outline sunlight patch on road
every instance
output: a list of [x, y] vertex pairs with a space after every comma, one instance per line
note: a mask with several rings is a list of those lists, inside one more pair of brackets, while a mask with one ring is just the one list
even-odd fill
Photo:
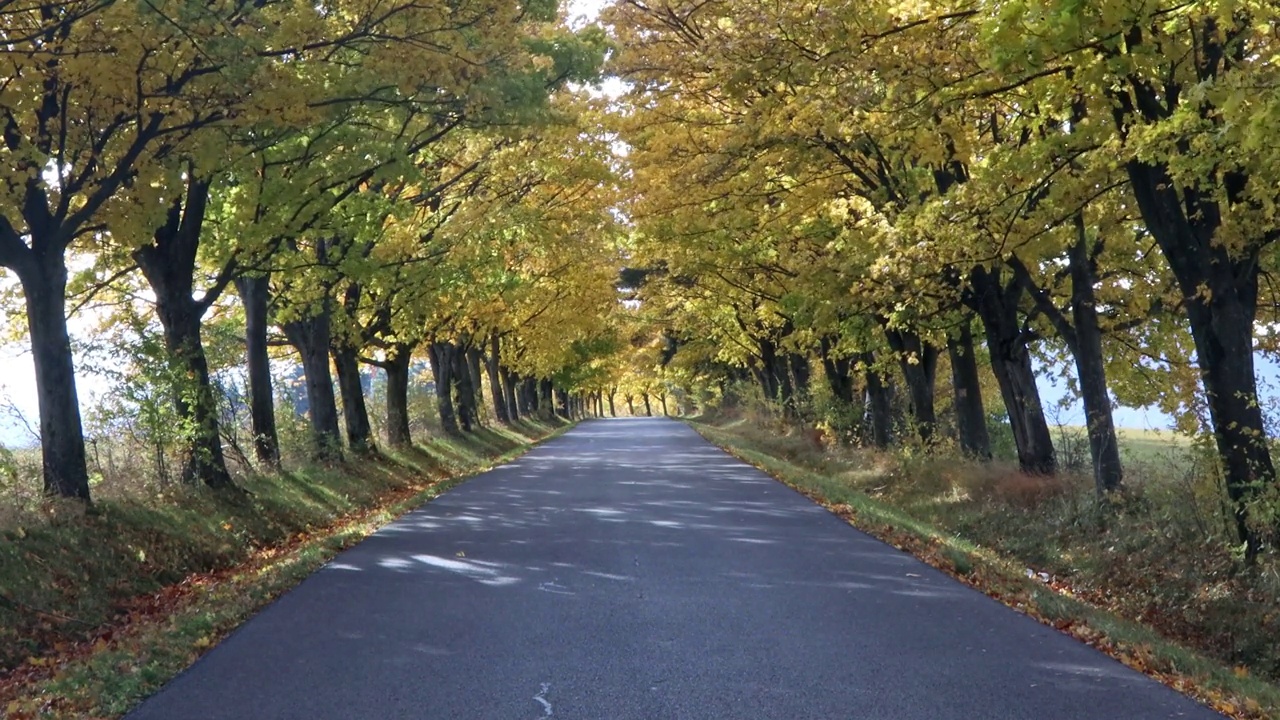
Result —
[[517, 583], [520, 579], [500, 573], [503, 564], [473, 560], [464, 560], [424, 554], [412, 555], [413, 560], [431, 566], [460, 574], [483, 584], [491, 586], [502, 586]]
[[553, 708], [551, 704], [545, 697], [549, 691], [551, 686], [549, 683], [542, 683], [540, 687], [540, 692], [532, 698], [541, 705], [543, 709], [543, 717], [549, 717], [553, 716]]

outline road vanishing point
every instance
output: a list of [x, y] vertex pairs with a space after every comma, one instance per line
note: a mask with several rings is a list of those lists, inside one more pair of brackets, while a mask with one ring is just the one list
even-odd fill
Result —
[[714, 447], [681, 422], [661, 418], [588, 421], [509, 464], [475, 477], [386, 527], [338, 557], [254, 617], [133, 713], [127, 720], [539, 720], [836, 720], [1026, 720], [1222, 718], [1209, 709], [859, 531], [792, 490]]

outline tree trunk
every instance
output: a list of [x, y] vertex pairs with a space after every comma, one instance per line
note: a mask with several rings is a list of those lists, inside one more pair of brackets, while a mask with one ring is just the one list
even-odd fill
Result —
[[528, 417], [531, 417], [539, 413], [538, 392], [538, 383], [536, 379], [532, 378], [526, 378], [520, 381], [520, 401], [522, 414]]
[[508, 412], [511, 421], [519, 421], [524, 413], [519, 406], [518, 394], [518, 380], [514, 373], [500, 365], [499, 372], [504, 398]]
[[375, 451], [372, 429], [368, 414], [360, 368], [358, 351], [344, 342], [335, 342], [331, 350], [342, 400], [342, 409], [349, 449], [358, 454], [365, 454]]
[[489, 344], [489, 352], [486, 359], [486, 367], [496, 420], [501, 423], [510, 423], [512, 419], [508, 411], [508, 404], [501, 379], [500, 358], [500, 340], [496, 333], [491, 336]]
[[646, 417], [652, 417], [653, 415], [649, 395], [646, 391], [643, 395], [643, 399], [645, 408]]
[[757, 344], [761, 367], [756, 373], [767, 403], [780, 403], [780, 392], [779, 379], [776, 372], [778, 364], [776, 347], [769, 339], [759, 339]]
[[484, 405], [483, 382], [483, 354], [480, 348], [468, 345], [465, 350], [464, 355], [473, 394], [472, 407], [474, 421], [477, 425], [481, 425], [482, 411]]
[[982, 319], [993, 371], [999, 384], [1015, 440], [1021, 469], [1029, 474], [1053, 474], [1056, 470], [1056, 458], [1049, 429], [1043, 412], [1025, 332], [1019, 319], [1019, 302], [1022, 294], [1020, 285], [1003, 285], [998, 273], [980, 267], [974, 269], [971, 276], [971, 290], [966, 295], [966, 300]]
[[636, 416], [634, 405], [634, 397], [629, 392], [626, 396], [626, 403], [628, 411], [629, 416], [634, 417]]
[[413, 345], [405, 343], [397, 343], [393, 347], [382, 367], [386, 373], [387, 379], [386, 394], [387, 440], [389, 446], [399, 448], [407, 447], [412, 445], [410, 421], [408, 409], [408, 397], [410, 381], [410, 371]]
[[246, 316], [246, 351], [249, 385], [249, 406], [256, 459], [267, 469], [278, 469], [280, 464], [278, 433], [276, 426], [268, 341], [269, 277], [263, 276], [243, 277], [236, 279], [236, 285]]
[[65, 315], [66, 268], [62, 254], [49, 254], [41, 260], [31, 261], [19, 274], [24, 293], [29, 333], [35, 368], [40, 424], [44, 491], [48, 494], [88, 501], [90, 497], [84, 440], [75, 380], [74, 364]]
[[876, 359], [873, 353], [862, 353], [860, 358], [866, 369], [864, 373], [866, 388], [868, 414], [870, 418], [871, 436], [872, 446], [881, 449], [888, 448], [893, 442], [893, 429], [892, 388], [882, 375], [875, 368]]
[[575, 418], [569, 402], [569, 396], [563, 389], [555, 388], [554, 392], [556, 405], [558, 414], [567, 419], [572, 420]]
[[835, 398], [847, 406], [851, 406], [854, 401], [854, 387], [851, 369], [851, 362], [849, 358], [839, 358], [834, 355], [834, 341], [828, 337], [823, 337], [820, 344], [820, 349], [824, 372], [830, 389]]
[[342, 456], [338, 414], [329, 359], [331, 311], [326, 304], [312, 317], [286, 323], [282, 327], [288, 340], [300, 353], [308, 399], [308, 413], [312, 430], [312, 455], [314, 459], [324, 462], [340, 460]]
[[1106, 373], [1102, 342], [1102, 331], [1097, 317], [1094, 273], [1084, 212], [1075, 215], [1076, 241], [1070, 250], [1069, 264], [1072, 282], [1072, 314], [1074, 335], [1071, 349], [1075, 362], [1085, 412], [1096, 490], [1100, 496], [1122, 489], [1123, 468]]
[[372, 427], [369, 418], [358, 356], [365, 340], [358, 319], [363, 290], [359, 283], [349, 282], [344, 290], [343, 305], [344, 332], [331, 337], [331, 349], [342, 399], [343, 417], [350, 449], [357, 454], [365, 454], [375, 450]]
[[1248, 502], [1275, 483], [1276, 476], [1258, 396], [1254, 360], [1254, 326], [1257, 310], [1259, 259], [1265, 241], [1238, 252], [1216, 237], [1224, 216], [1216, 192], [1199, 192], [1179, 187], [1165, 166], [1134, 161], [1126, 165], [1136, 199], [1146, 224], [1170, 266], [1184, 296], [1183, 305], [1190, 324], [1216, 442], [1223, 465], [1226, 488], [1233, 505], [1238, 536], [1246, 545], [1246, 557], [1251, 561], [1261, 549], [1260, 536], [1248, 523]]
[[[1073, 350], [1081, 396], [1085, 411], [1096, 490], [1100, 496], [1122, 489], [1123, 470], [1104, 361], [1101, 331], [1096, 313], [1092, 277], [1084, 281], [1088, 285], [1078, 285], [1072, 305], [1076, 341]], [[1073, 283], [1078, 283], [1076, 263], [1073, 257], [1072, 266]]]
[[809, 358], [800, 354], [792, 353], [787, 356], [796, 393], [802, 400], [809, 397], [812, 371]]
[[770, 370], [774, 377], [778, 395], [777, 399], [785, 415], [789, 417], [796, 417], [795, 387], [792, 382], [786, 355], [775, 353]]
[[556, 410], [553, 395], [554, 385], [550, 379], [544, 379], [538, 382], [538, 409], [547, 419], [554, 419], [556, 415]]
[[607, 395], [608, 409], [610, 417], [617, 418], [616, 406], [615, 403], [617, 391], [616, 386], [615, 388], [611, 388]]
[[200, 337], [200, 317], [189, 292], [176, 295], [158, 288], [156, 280], [151, 282], [157, 301], [157, 314], [160, 318], [167, 352], [181, 370], [182, 379], [172, 389], [177, 414], [187, 423], [183, 481], [189, 483], [203, 482], [210, 487], [224, 487], [233, 484], [225, 463], [218, 422], [218, 412], [206, 355]]
[[447, 433], [457, 435], [460, 429], [452, 397], [454, 381], [454, 348], [450, 343], [433, 342], [428, 345], [429, 361], [432, 367], [437, 401], [437, 408], [443, 430]]
[[921, 441], [927, 444], [932, 441], [936, 425], [935, 394], [938, 349], [922, 341], [919, 334], [910, 331], [885, 329], [885, 333], [890, 346], [898, 356], [899, 365], [910, 394], [912, 415]]
[[474, 430], [477, 424], [477, 409], [476, 402], [477, 394], [474, 387], [470, 363], [466, 352], [463, 348], [455, 346], [451, 352], [454, 363], [452, 373], [454, 388], [456, 392], [454, 402], [458, 415], [458, 423], [463, 431], [470, 432]]
[[1096, 281], [1090, 255], [1090, 244], [1083, 212], [1078, 212], [1074, 219], [1076, 237], [1068, 251], [1068, 267], [1071, 279], [1070, 319], [1057, 305], [1049, 293], [1039, 286], [1026, 266], [1015, 256], [1007, 260], [1017, 278], [1032, 297], [1041, 313], [1050, 320], [1072, 354], [1086, 417], [1086, 433], [1088, 437], [1096, 490], [1099, 496], [1121, 489], [1123, 472], [1106, 375], [1102, 343], [1102, 333], [1097, 316], [1094, 286]]
[[981, 389], [979, 371], [976, 359], [976, 350], [970, 321], [966, 318], [956, 333], [947, 339], [953, 384], [955, 410], [959, 440], [962, 451], [973, 457], [990, 460], [992, 454]]
[[172, 203], [164, 225], [156, 230], [152, 243], [138, 248], [133, 255], [155, 296], [157, 315], [162, 325], [165, 345], [171, 361], [177, 364], [181, 377], [171, 389], [177, 414], [185, 424], [183, 481], [189, 483], [203, 482], [212, 488], [232, 485], [223, 454], [215, 395], [200, 332], [203, 315], [212, 297], [198, 302], [193, 296], [195, 266], [208, 195], [208, 183], [191, 179], [185, 199]]

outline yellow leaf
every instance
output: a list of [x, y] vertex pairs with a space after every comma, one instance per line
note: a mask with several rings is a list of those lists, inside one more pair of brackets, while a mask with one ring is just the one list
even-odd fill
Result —
[[211, 644], [211, 639], [207, 636], [203, 636], [194, 642], [193, 646], [197, 648], [208, 648]]

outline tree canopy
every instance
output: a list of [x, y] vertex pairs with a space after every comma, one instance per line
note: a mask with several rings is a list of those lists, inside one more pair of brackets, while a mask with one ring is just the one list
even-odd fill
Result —
[[[789, 421], [824, 423], [856, 443], [946, 448], [992, 457], [991, 424], [1010, 432], [1022, 471], [1039, 477], [1060, 471], [1036, 375], [1063, 373], [1083, 406], [1094, 480], [1103, 499], [1125, 490], [1114, 405], [1157, 405], [1174, 415], [1181, 431], [1211, 439], [1241, 543], [1255, 556], [1275, 524], [1262, 505], [1277, 487], [1265, 406], [1260, 403], [1255, 358], [1275, 352], [1273, 268], [1280, 233], [1278, 11], [1271, 3], [1021, 0], [892, 3], [616, 0], [595, 23], [572, 29], [554, 1], [316, 2], [29, 2], [3, 9], [5, 79], [0, 82], [0, 265], [17, 278], [37, 379], [45, 490], [88, 501], [91, 493], [69, 312], [90, 312], [163, 393], [186, 481], [230, 488], [242, 463], [227, 464], [228, 418], [221, 377], [242, 372], [254, 465], [280, 465], [278, 365], [300, 367], [310, 457], [339, 459], [412, 440], [410, 391], [421, 359], [429, 363], [438, 423], [446, 433], [533, 413], [678, 413], [757, 398]], [[376, 370], [386, 412], [369, 411], [370, 368]], [[606, 75], [625, 88], [615, 97], [597, 88]]]

